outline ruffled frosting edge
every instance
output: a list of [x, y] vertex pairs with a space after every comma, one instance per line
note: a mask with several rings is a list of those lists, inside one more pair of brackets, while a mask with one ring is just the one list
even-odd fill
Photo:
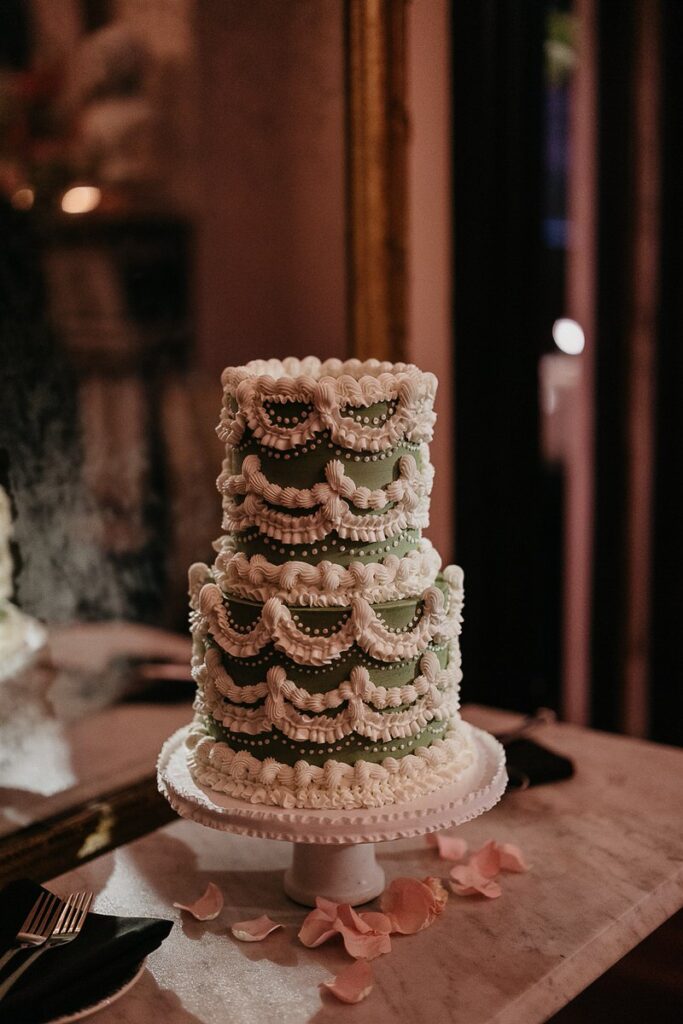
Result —
[[395, 363], [370, 359], [364, 361], [354, 358], [343, 360], [332, 358], [323, 361], [314, 355], [301, 358], [289, 357], [284, 359], [252, 360], [243, 365], [226, 367], [221, 374], [221, 382], [224, 390], [232, 392], [243, 379], [267, 376], [277, 379], [304, 380], [311, 379], [315, 381], [325, 377], [337, 379], [347, 376], [356, 381], [361, 381], [366, 377], [373, 379], [386, 373], [395, 376], [423, 377], [428, 378], [431, 386], [436, 389], [437, 383], [434, 375], [420, 370], [416, 365], [408, 363]]

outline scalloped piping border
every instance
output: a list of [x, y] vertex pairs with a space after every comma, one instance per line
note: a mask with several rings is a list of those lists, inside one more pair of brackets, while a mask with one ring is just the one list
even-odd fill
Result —
[[334, 633], [322, 635], [299, 629], [288, 606], [273, 596], [263, 606], [260, 616], [253, 626], [238, 630], [231, 624], [220, 588], [216, 584], [206, 583], [200, 588], [197, 600], [198, 613], [192, 627], [193, 633], [200, 636], [210, 633], [218, 645], [232, 656], [244, 658], [254, 656], [270, 643], [300, 665], [324, 665], [337, 658], [355, 644], [376, 660], [394, 662], [419, 655], [430, 643], [447, 641], [459, 634], [461, 619], [462, 591], [455, 588], [462, 578], [447, 575], [448, 569], [443, 573], [450, 591], [447, 609], [439, 587], [427, 588], [422, 599], [422, 614], [413, 629], [391, 630], [383, 622], [374, 607], [362, 597], [352, 599], [349, 615]]
[[349, 503], [334, 494], [314, 513], [298, 517], [269, 507], [263, 498], [253, 493], [248, 493], [242, 503], [237, 504], [231, 496], [224, 495], [222, 529], [231, 532], [242, 532], [254, 526], [262, 534], [287, 545], [302, 545], [324, 540], [330, 533], [336, 532], [340, 538], [366, 543], [383, 542], [409, 529], [421, 529], [429, 525], [429, 494], [421, 485], [416, 487], [407, 485], [402, 498], [384, 512], [359, 515], [351, 511]]
[[[229, 367], [221, 375], [225, 393], [221, 420], [217, 429], [218, 436], [229, 446], [238, 445], [247, 427], [265, 446], [284, 450], [302, 445], [317, 433], [328, 429], [333, 442], [356, 451], [379, 451], [394, 445], [402, 438], [418, 443], [431, 440], [435, 418], [433, 404], [437, 383], [433, 375], [406, 364], [362, 364], [357, 361], [336, 364], [337, 376], [324, 372], [333, 365], [311, 360], [296, 364], [285, 362], [254, 363], [244, 367]], [[263, 404], [274, 401], [299, 403], [310, 406], [310, 411], [300, 422], [286, 426], [272, 423]], [[355, 418], [343, 414], [341, 410], [348, 407], [366, 407], [380, 402], [396, 402], [393, 414], [378, 425], [358, 422]], [[379, 372], [374, 375], [353, 376], [344, 369], [362, 370], [363, 366]], [[237, 405], [237, 412], [231, 407], [234, 400]], [[279, 375], [271, 377], [270, 369]], [[287, 367], [296, 372], [292, 377]], [[305, 363], [306, 370], [299, 372]]]
[[[324, 744], [340, 740], [354, 732], [378, 743], [417, 735], [433, 720], [451, 719], [458, 708], [458, 688], [461, 676], [458, 658], [447, 669], [442, 669], [435, 654], [428, 652], [421, 659], [421, 674], [406, 686], [385, 688], [373, 684], [366, 667], [354, 666], [350, 678], [326, 693], [307, 691], [288, 679], [283, 666], [273, 666], [267, 672], [266, 681], [243, 687], [237, 686], [222, 665], [219, 653], [213, 648], [207, 648], [204, 663], [192, 670], [199, 687], [195, 709], [209, 715], [232, 732], [253, 735], [268, 734], [274, 727], [292, 740]], [[266, 702], [255, 708], [236, 706], [256, 702], [264, 698]], [[325, 713], [343, 704], [347, 706], [333, 717]], [[387, 713], [386, 708], [403, 708]]]

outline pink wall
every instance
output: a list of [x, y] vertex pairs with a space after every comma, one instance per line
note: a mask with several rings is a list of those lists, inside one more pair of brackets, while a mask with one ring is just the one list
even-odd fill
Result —
[[[344, 122], [342, 0], [299, 0], [295, 5], [274, 0], [206, 0], [197, 7], [200, 195], [196, 283], [199, 357], [203, 367], [213, 374], [229, 363], [273, 355], [312, 353], [345, 357]], [[408, 7], [407, 101], [411, 125], [409, 152], [409, 289], [408, 358], [439, 376], [437, 433], [431, 453], [436, 469], [430, 537], [447, 561], [453, 551], [453, 406], [452, 385], [448, 21], [448, 0], [414, 0]]]
[[446, 562], [452, 558], [454, 539], [453, 497], [454, 465], [453, 362], [451, 302], [450, 113], [449, 24], [449, 0], [414, 0], [408, 6], [408, 90], [407, 103], [410, 120], [410, 138], [408, 158], [409, 225], [408, 250], [409, 294], [408, 357], [423, 369], [434, 372], [439, 379], [436, 436], [431, 450], [436, 472], [432, 503], [432, 522], [428, 534]]
[[342, 0], [298, 0], [295, 4], [272, 0], [204, 0], [197, 5], [199, 148], [198, 156], [199, 204], [196, 274], [198, 353], [203, 369], [217, 373], [225, 365], [258, 357], [310, 354], [345, 357], [344, 158]]
[[578, 47], [581, 57], [574, 76], [572, 103], [569, 215], [572, 230], [567, 269], [567, 314], [582, 325], [586, 338], [586, 348], [581, 357], [581, 375], [566, 467], [566, 504], [562, 715], [567, 721], [588, 725], [590, 702], [590, 630], [591, 612], [593, 484], [593, 357], [595, 341], [595, 215], [594, 204], [596, 177], [595, 155], [596, 105], [594, 3], [590, 0], [577, 0], [576, 12], [579, 29]]

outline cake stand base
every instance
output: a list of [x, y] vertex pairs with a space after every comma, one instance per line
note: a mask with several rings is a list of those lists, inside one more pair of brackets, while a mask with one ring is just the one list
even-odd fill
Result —
[[306, 906], [315, 906], [315, 896], [324, 896], [338, 903], [349, 903], [354, 906], [370, 901], [383, 892], [385, 885], [384, 871], [376, 861], [374, 844], [359, 844], [322, 847], [314, 844], [294, 843], [292, 864], [284, 877], [284, 890], [291, 899]]
[[293, 809], [251, 804], [199, 786], [191, 776], [187, 762], [185, 742], [190, 725], [171, 735], [162, 748], [158, 763], [158, 788], [180, 816], [216, 829], [294, 843], [293, 863], [285, 875], [284, 885], [287, 895], [303, 905], [314, 906], [316, 895], [357, 906], [376, 897], [384, 889], [384, 873], [375, 860], [374, 843], [421, 835], [461, 824], [485, 812], [498, 802], [507, 784], [503, 747], [488, 733], [470, 726], [477, 758], [476, 769], [468, 777], [467, 788], [460, 781], [409, 802], [359, 810], [339, 810]]

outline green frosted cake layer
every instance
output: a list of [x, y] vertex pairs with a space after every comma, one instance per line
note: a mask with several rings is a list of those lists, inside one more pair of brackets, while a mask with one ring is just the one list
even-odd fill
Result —
[[208, 734], [219, 742], [225, 742], [235, 751], [245, 750], [258, 759], [273, 758], [285, 764], [293, 765], [302, 760], [319, 767], [331, 758], [346, 764], [352, 764], [362, 759], [376, 764], [388, 757], [402, 757], [441, 738], [449, 723], [442, 721], [432, 722], [415, 737], [397, 739], [385, 743], [381, 742], [373, 743], [364, 737], [353, 734], [335, 744], [295, 743], [274, 728], [267, 736], [251, 737], [225, 730], [215, 719], [205, 718], [205, 726]]
[[[211, 646], [220, 652], [223, 666], [237, 686], [248, 686], [262, 681], [270, 667], [281, 666], [286, 670], [287, 677], [301, 687], [313, 692], [327, 693], [348, 678], [353, 667], [358, 665], [367, 669], [372, 682], [383, 687], [402, 686], [413, 681], [418, 673], [421, 655], [396, 662], [385, 662], [377, 661], [355, 646], [329, 664], [321, 666], [301, 666], [282, 652], [271, 646], [258, 656], [248, 659], [234, 657], [219, 648], [215, 643], [208, 642], [207, 646]], [[447, 667], [447, 645], [432, 645], [426, 648], [436, 654], [442, 668]]]
[[[290, 611], [302, 629], [335, 631], [348, 617], [349, 611], [348, 607], [331, 607], [327, 608], [290, 606]], [[373, 610], [391, 630], [399, 630], [409, 625], [420, 613], [423, 598], [421, 596], [397, 601], [372, 605]], [[224, 604], [229, 615], [238, 627], [246, 628], [254, 625], [261, 616], [263, 607], [261, 603], [250, 601], [231, 595], [225, 595]], [[436, 578], [434, 585], [448, 601], [448, 588], [442, 576]]]
[[323, 433], [307, 445], [284, 452], [262, 445], [248, 431], [246, 441], [230, 454], [230, 470], [234, 473], [240, 473], [245, 457], [255, 455], [260, 459], [262, 470], [271, 481], [282, 486], [308, 488], [325, 479], [325, 467], [329, 461], [336, 459], [343, 462], [347, 471], [352, 474], [356, 484], [373, 489], [386, 486], [396, 476], [398, 459], [408, 454], [415, 459], [418, 467], [422, 467], [421, 446], [404, 442], [379, 453], [369, 452], [357, 452], [342, 448], [332, 443], [327, 433]]
[[232, 537], [235, 551], [241, 551], [249, 558], [260, 554], [273, 564], [283, 564], [293, 560], [315, 565], [325, 560], [343, 566], [356, 562], [377, 562], [391, 554], [402, 557], [417, 548], [421, 535], [420, 530], [407, 530], [388, 540], [365, 543], [338, 537], [335, 532], [328, 534], [323, 541], [300, 545], [283, 544], [252, 529], [242, 534], [234, 533]]

